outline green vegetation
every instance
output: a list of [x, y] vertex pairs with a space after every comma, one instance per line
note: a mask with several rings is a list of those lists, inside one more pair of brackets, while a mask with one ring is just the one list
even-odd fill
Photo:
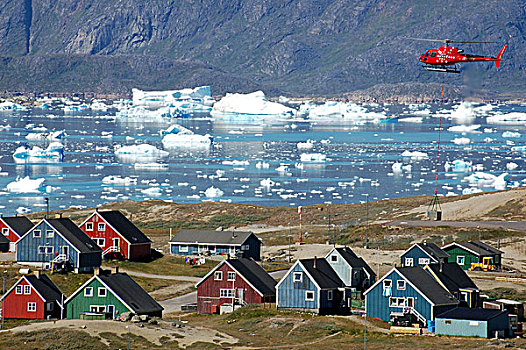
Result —
[[217, 264], [217, 261], [211, 261], [209, 258], [204, 265], [189, 265], [184, 263], [184, 257], [178, 256], [165, 256], [148, 263], [128, 261], [113, 261], [102, 265], [107, 267], [114, 266], [119, 266], [119, 268], [126, 270], [130, 270], [153, 274], [160, 275], [172, 275], [185, 276], [202, 277], [213, 267]]

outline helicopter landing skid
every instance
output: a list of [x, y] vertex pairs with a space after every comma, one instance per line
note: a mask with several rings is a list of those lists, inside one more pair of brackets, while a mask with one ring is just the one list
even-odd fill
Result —
[[458, 74], [461, 72], [460, 71], [455, 64], [455, 66], [438, 66], [426, 65], [421, 66], [426, 70], [429, 71], [439, 72], [448, 73], [454, 73]]

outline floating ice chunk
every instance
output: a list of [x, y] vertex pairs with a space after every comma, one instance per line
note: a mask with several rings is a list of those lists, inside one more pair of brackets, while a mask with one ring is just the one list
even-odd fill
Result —
[[506, 131], [502, 133], [502, 137], [505, 138], [517, 138], [521, 137], [521, 134], [518, 132]]
[[192, 134], [168, 134], [163, 137], [162, 142], [164, 147], [168, 149], [209, 149], [212, 143], [212, 138], [209, 134], [204, 135]]
[[297, 145], [296, 145], [299, 150], [309, 150], [313, 148], [314, 144], [314, 142], [310, 140], [309, 140], [305, 142], [298, 142]]
[[265, 178], [267, 179], [263, 179], [260, 181], [260, 185], [266, 188], [269, 188], [275, 185], [275, 184], [276, 183], [269, 178]]
[[8, 101], [6, 101], [1, 103], [0, 104], [0, 111], [26, 111], [27, 109], [28, 108], [24, 106], [19, 104]]
[[29, 162], [27, 163], [44, 162], [49, 161], [53, 162], [57, 162], [63, 160], [63, 152], [64, 146], [59, 142], [53, 142], [45, 149], [35, 146], [31, 149], [25, 146], [21, 146], [17, 148], [13, 154], [13, 158], [16, 163]]
[[413, 123], [423, 123], [423, 118], [421, 117], [408, 117], [404, 118], [400, 118], [399, 117], [398, 122]]
[[270, 164], [266, 162], [257, 162], [256, 164], [256, 168], [259, 169], [268, 169], [270, 166]]
[[35, 141], [59, 141], [63, 139], [67, 136], [66, 132], [63, 130], [59, 131], [40, 133], [32, 133], [28, 134], [25, 138], [28, 140]]
[[156, 91], [145, 91], [137, 89], [132, 89], [132, 100], [134, 105], [139, 106], [145, 106], [151, 108], [157, 108], [165, 106], [173, 106], [185, 110], [185, 112], [202, 111], [209, 111], [211, 105], [215, 102], [211, 95], [211, 90], [210, 86], [200, 86], [193, 89], [189, 88], [178, 90]]
[[172, 125], [168, 128], [166, 130], [162, 130], [160, 131], [160, 135], [162, 136], [170, 134], [181, 134], [181, 135], [185, 134], [187, 135], [194, 134], [194, 132], [180, 125], [176, 124], [175, 124], [173, 125]]
[[453, 143], [459, 145], [465, 145], [470, 143], [472, 141], [468, 138], [463, 137], [461, 138], [456, 138], [452, 140]]
[[501, 175], [497, 176], [490, 174], [482, 172], [475, 172], [475, 173], [465, 178], [461, 181], [467, 182], [473, 185], [483, 188], [494, 188], [498, 190], [505, 189], [507, 184], [506, 179], [509, 173], [502, 173]]
[[511, 148], [512, 151], [521, 152], [526, 152], [526, 146], [515, 146]]
[[392, 166], [393, 173], [397, 174], [401, 174], [403, 170], [402, 171], [403, 163], [401, 163], [395, 162]]
[[515, 170], [518, 166], [519, 165], [513, 162], [510, 162], [506, 164], [506, 169], [510, 171]]
[[45, 180], [44, 178], [30, 179], [28, 176], [23, 178], [17, 177], [17, 179], [6, 186], [7, 191], [15, 193], [37, 193], [41, 191], [43, 184]]
[[121, 146], [116, 148], [114, 152], [117, 158], [122, 161], [133, 162], [144, 162], [148, 163], [167, 156], [169, 155], [169, 152], [159, 149], [152, 145], [146, 144], [138, 144], [140, 145]]
[[459, 125], [453, 126], [447, 129], [447, 130], [451, 132], [462, 133], [472, 133], [477, 132], [481, 125], [477, 124], [473, 124], [475, 125]]
[[106, 184], [110, 184], [123, 186], [136, 185], [137, 183], [137, 179], [135, 178], [126, 177], [122, 178], [123, 177], [112, 175], [108, 175], [110, 176], [107, 176], [102, 179], [102, 183]]
[[301, 162], [325, 162], [326, 160], [326, 155], [319, 153], [304, 153], [300, 155], [300, 158]]
[[16, 208], [16, 212], [19, 214], [26, 214], [31, 212], [31, 209], [26, 207], [21, 207], [23, 206]]
[[468, 172], [472, 170], [472, 162], [465, 161], [463, 160], [454, 160], [450, 163], [446, 162], [444, 166], [446, 172], [452, 171], [453, 172]]
[[427, 153], [418, 151], [413, 151], [413, 152], [406, 150], [401, 154], [403, 158], [404, 157], [408, 157], [415, 160], [424, 159], [428, 158], [428, 157]]
[[228, 160], [224, 160], [226, 161], [222, 161], [223, 166], [224, 165], [241, 166], [246, 166], [250, 165], [249, 161], [247, 160], [243, 161], [239, 160], [234, 160], [230, 161]]
[[483, 190], [477, 187], [468, 187], [470, 188], [465, 188], [462, 190], [462, 194], [465, 195], [476, 193], [480, 193]]
[[488, 124], [513, 124], [524, 125], [525, 122], [526, 124], [526, 113], [520, 112], [510, 112], [512, 113], [503, 114], [487, 117], [486, 120]]
[[137, 170], [149, 170], [153, 171], [160, 170], [164, 170], [168, 169], [168, 164], [164, 164], [155, 162], [151, 163], [136, 163], [134, 164], [134, 168]]
[[229, 93], [219, 101], [215, 103], [211, 112], [211, 116], [218, 117], [233, 115], [271, 116], [276, 117], [291, 117], [295, 114], [295, 110], [279, 103], [268, 101], [262, 91], [257, 91], [252, 93], [246, 94]]
[[451, 118], [455, 119], [460, 122], [468, 122], [472, 120], [476, 117], [476, 111], [472, 103], [468, 102], [463, 102], [459, 105], [454, 107], [454, 109], [451, 113]]
[[212, 186], [212, 187], [207, 188], [204, 193], [207, 198], [215, 198], [223, 196], [224, 192], [220, 189]]
[[162, 189], [158, 187], [152, 187], [145, 189], [141, 190], [141, 193], [146, 195], [153, 196], [161, 196], [162, 194]]
[[278, 167], [274, 169], [277, 170], [275, 171], [282, 173], [290, 172], [290, 169], [288, 165], [283, 165], [283, 164]]

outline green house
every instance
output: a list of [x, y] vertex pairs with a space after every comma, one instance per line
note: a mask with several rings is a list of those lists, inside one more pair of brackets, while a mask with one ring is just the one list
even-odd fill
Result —
[[126, 312], [130, 312], [139, 315], [145, 315], [157, 317], [162, 317], [162, 313], [163, 307], [156, 302], [148, 293], [129, 276], [124, 273], [114, 273], [100, 272], [96, 270], [95, 275], [91, 278], [78, 289], [65, 301], [66, 313], [68, 319], [88, 319], [96, 317], [101, 317], [113, 319]]
[[467, 270], [470, 268], [472, 263], [477, 263], [482, 262], [484, 257], [491, 257], [497, 270], [500, 270], [503, 252], [485, 243], [477, 241], [471, 241], [467, 242], [454, 242], [444, 246], [442, 250], [449, 254], [448, 262], [456, 262], [462, 269]]

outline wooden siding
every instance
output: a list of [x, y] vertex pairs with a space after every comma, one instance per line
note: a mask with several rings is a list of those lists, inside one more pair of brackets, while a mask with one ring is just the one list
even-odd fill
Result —
[[[343, 282], [345, 286], [354, 287], [359, 283], [358, 278], [354, 278], [351, 266], [347, 262], [336, 250], [333, 250], [331, 254], [327, 256], [326, 260], [331, 266], [336, 273]], [[337, 261], [335, 262], [331, 260], [333, 256], [337, 256]]]
[[[56, 301], [50, 301], [53, 305], [53, 311], [45, 311], [46, 303], [31, 285], [31, 294], [16, 294], [16, 286], [5, 298], [4, 304], [5, 310], [5, 318], [10, 319], [46, 319], [48, 315], [54, 318], [60, 318], [60, 308]], [[36, 302], [36, 311], [28, 311], [28, 302]], [[24, 278], [16, 285], [30, 285]]]
[[[199, 243], [191, 243], [187, 244], [175, 243], [170, 243], [170, 253], [180, 255], [198, 255], [203, 250], [209, 251], [211, 255], [223, 255], [237, 253], [241, 251], [241, 246], [237, 245], [221, 245], [209, 244], [205, 242], [201, 242]], [[257, 261], [260, 261], [261, 242], [253, 233], [245, 242], [249, 249], [243, 251], [243, 257], [248, 258], [252, 258]], [[188, 251], [181, 251], [181, 246], [188, 247]]]
[[401, 257], [401, 265], [406, 267], [405, 262], [405, 258], [413, 258], [413, 265], [411, 266], [418, 266], [423, 267], [427, 264], [420, 264], [419, 261], [420, 258], [424, 258], [429, 259], [430, 263], [431, 264], [436, 263], [438, 263], [419, 247], [415, 245], [414, 247], [403, 255]]
[[[458, 319], [438, 318], [436, 320], [435, 327], [435, 333], [440, 335], [461, 336], [470, 336], [491, 338], [495, 336], [495, 332], [504, 330], [507, 337], [509, 334], [509, 317], [506, 313], [486, 321], [479, 321]], [[447, 320], [449, 324], [445, 324]]]
[[[390, 307], [389, 302], [390, 296], [383, 296], [383, 281], [380, 281], [375, 287], [366, 294], [366, 308], [367, 316], [379, 318], [387, 322], [389, 321], [391, 312], [403, 312], [403, 307]], [[413, 304], [416, 311], [423, 315], [428, 320], [432, 320], [432, 305], [417, 291], [408, 283], [406, 281], [405, 290], [397, 290], [397, 280], [406, 280], [396, 272], [398, 271], [392, 271], [385, 279], [392, 280], [391, 297], [406, 298], [411, 297], [415, 298]]]
[[[232, 304], [232, 298], [222, 298], [220, 295], [220, 289], [235, 289], [236, 292], [236, 302], [243, 305], [246, 304], [259, 304], [263, 302], [261, 295], [240, 276], [236, 273], [235, 281], [228, 281], [228, 272], [236, 272], [226, 263], [216, 270], [222, 272], [222, 276], [221, 280], [215, 280], [215, 272], [211, 274], [208, 278], [199, 285], [197, 291], [197, 295], [198, 313], [205, 314], [217, 313], [222, 304]], [[242, 288], [243, 299], [241, 300], [237, 299], [239, 297], [238, 290]]]
[[[320, 307], [318, 303], [319, 297], [319, 291], [317, 287], [314, 283], [303, 270], [300, 264], [296, 264], [293, 269], [288, 272], [283, 278], [283, 282], [280, 282], [277, 291], [277, 308], [292, 308], [316, 310]], [[294, 282], [293, 279], [294, 272], [302, 272], [302, 282]], [[314, 291], [314, 301], [309, 301], [305, 300], [307, 290], [308, 291]]]
[[151, 255], [151, 243], [146, 243], [142, 244], [134, 244], [130, 245], [130, 260], [143, 260], [149, 258]]
[[[31, 229], [31, 231], [20, 240], [18, 241], [16, 255], [17, 262], [48, 263], [56, 257], [56, 253], [61, 254], [63, 246], [69, 246], [69, 253], [68, 260], [74, 268], [78, 268], [77, 263], [77, 257], [78, 253], [72, 245], [61, 236], [46, 222], [42, 221], [39, 225]], [[53, 247], [53, 254], [39, 254], [39, 246], [46, 246]], [[46, 238], [46, 232], [53, 229], [54, 233], [52, 238]], [[40, 230], [40, 237], [34, 237], [32, 233], [36, 230]]]
[[[101, 282], [95, 278], [66, 304], [66, 313], [68, 319], [76, 319], [80, 318], [80, 314], [86, 312], [90, 312], [90, 306], [94, 305], [101, 306], [106, 306], [106, 311], [109, 304], [115, 306], [115, 317], [116, 317], [124, 312], [133, 312], [133, 310], [128, 309], [108, 288], [106, 291], [106, 296], [98, 296], [98, 292], [99, 288], [105, 288]], [[87, 287], [93, 287], [93, 297], [85, 296], [84, 292]]]
[[[129, 243], [123, 238], [121, 234], [112, 228], [98, 213], [94, 213], [92, 217], [83, 224], [80, 229], [87, 234], [90, 238], [95, 239], [104, 239], [104, 245], [100, 247], [103, 251], [110, 247], [114, 245], [113, 238], [119, 238], [119, 244], [121, 256], [125, 259], [130, 259], [128, 247]], [[93, 230], [87, 230], [86, 225], [91, 222], [93, 226]], [[99, 223], [104, 223], [104, 230], [99, 230]]]
[[457, 263], [457, 256], [464, 256], [464, 264], [462, 265], [458, 265], [464, 270], [468, 270], [471, 266], [472, 263], [476, 263], [480, 261], [479, 260], [477, 256], [468, 251], [457, 246], [453, 246], [448, 248], [444, 249], [449, 255], [448, 262], [452, 262]]

